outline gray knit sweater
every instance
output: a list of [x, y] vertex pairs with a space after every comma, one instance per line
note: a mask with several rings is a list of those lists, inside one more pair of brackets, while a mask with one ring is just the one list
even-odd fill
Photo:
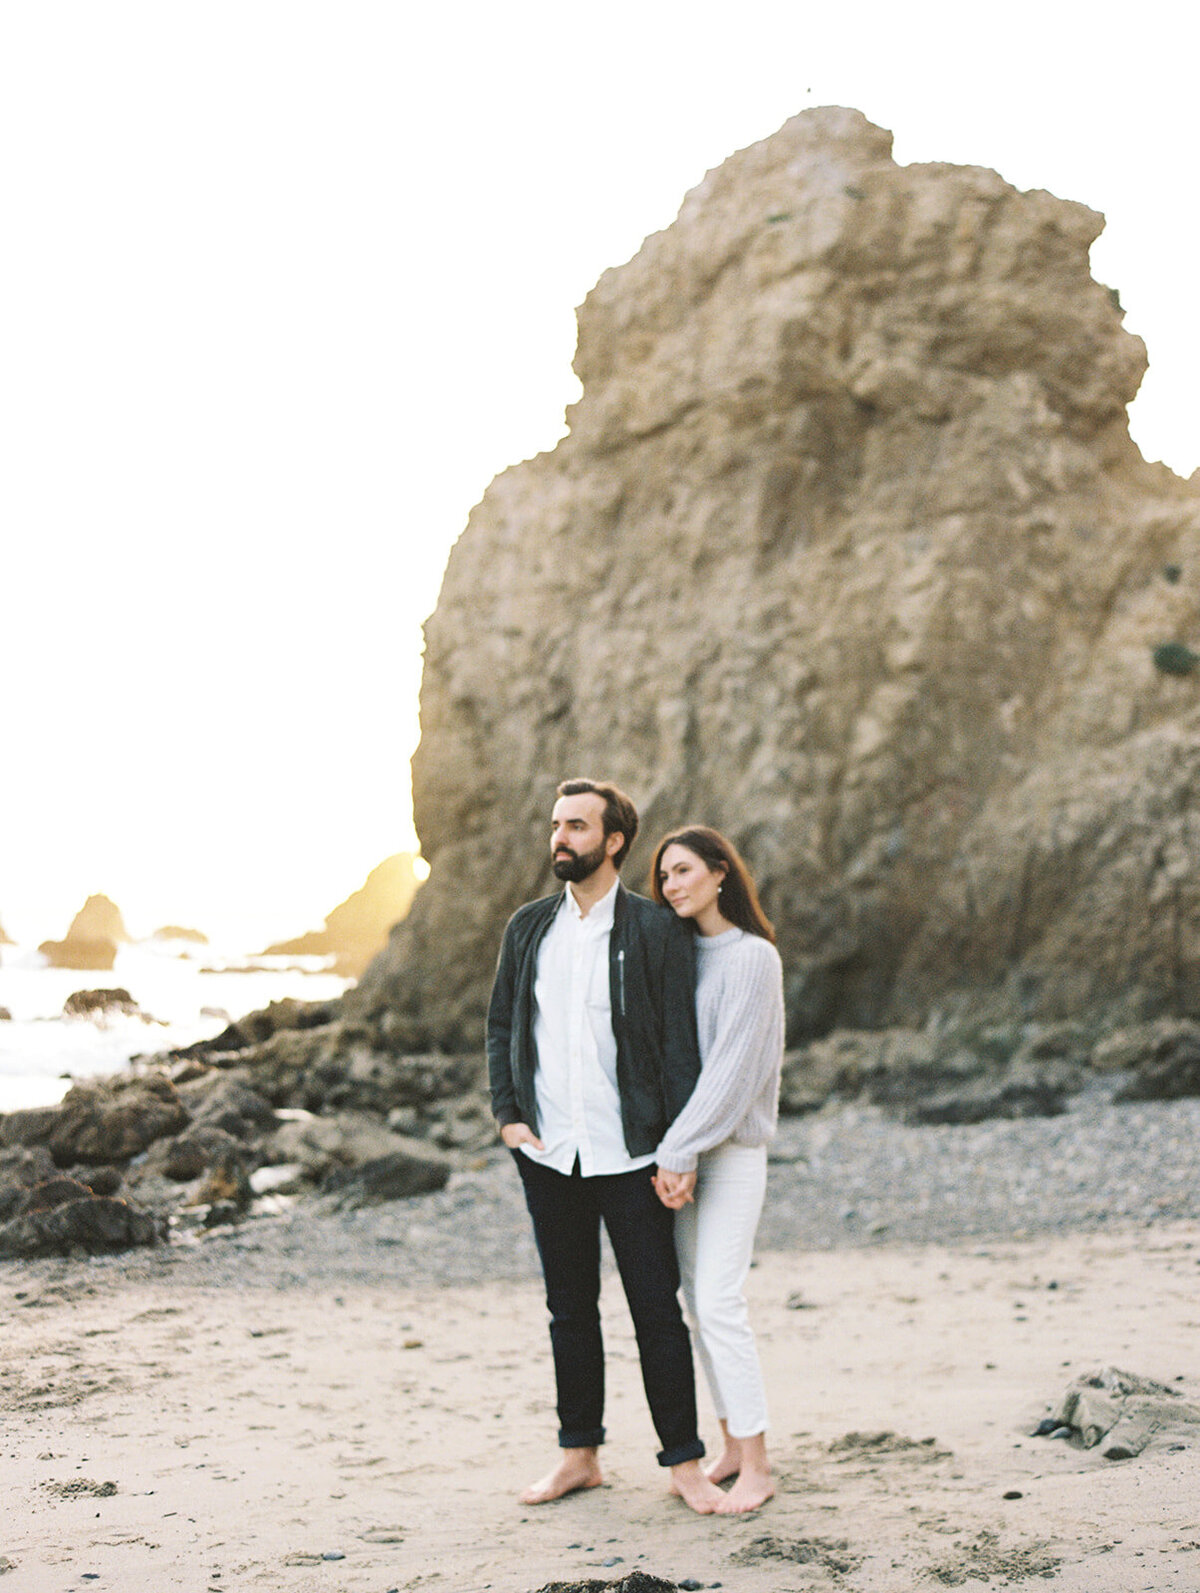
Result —
[[729, 1140], [745, 1146], [765, 1145], [775, 1132], [784, 1037], [782, 967], [776, 948], [763, 938], [734, 928], [712, 937], [697, 936], [697, 1016], [702, 1072], [694, 1090], [657, 1149], [656, 1159], [661, 1168], [680, 1173], [695, 1170], [698, 1155]]

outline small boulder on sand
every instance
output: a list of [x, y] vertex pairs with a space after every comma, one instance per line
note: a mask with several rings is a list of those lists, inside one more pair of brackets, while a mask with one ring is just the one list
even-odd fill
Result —
[[1110, 1365], [1076, 1378], [1036, 1429], [1036, 1436], [1064, 1436], [1086, 1449], [1097, 1448], [1104, 1458], [1114, 1460], [1131, 1459], [1151, 1445], [1167, 1441], [1195, 1444], [1200, 1438], [1200, 1405], [1184, 1398], [1182, 1391]]

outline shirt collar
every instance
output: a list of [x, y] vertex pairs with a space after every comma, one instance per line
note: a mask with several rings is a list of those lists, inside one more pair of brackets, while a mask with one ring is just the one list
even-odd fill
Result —
[[564, 888], [564, 897], [567, 911], [576, 921], [598, 928], [610, 929], [614, 920], [615, 904], [619, 881], [615, 881], [608, 893], [593, 906], [585, 918], [581, 913], [579, 905], [568, 883]]

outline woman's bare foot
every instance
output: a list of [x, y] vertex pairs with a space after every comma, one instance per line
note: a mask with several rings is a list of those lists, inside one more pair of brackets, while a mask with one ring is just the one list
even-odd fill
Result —
[[742, 1468], [740, 1445], [731, 1440], [709, 1466], [705, 1469], [707, 1477], [716, 1485], [737, 1476]]
[[715, 1513], [728, 1497], [705, 1474], [696, 1459], [671, 1467], [670, 1492], [678, 1496], [695, 1512], [701, 1514]]
[[775, 1487], [770, 1472], [743, 1468], [735, 1484], [727, 1493], [721, 1492], [720, 1502], [714, 1513], [729, 1514], [740, 1514], [756, 1510], [775, 1494]]
[[558, 1465], [550, 1472], [527, 1487], [519, 1496], [519, 1503], [534, 1505], [553, 1501], [575, 1491], [597, 1487], [602, 1484], [603, 1478], [599, 1467], [597, 1452], [594, 1448], [563, 1449]]

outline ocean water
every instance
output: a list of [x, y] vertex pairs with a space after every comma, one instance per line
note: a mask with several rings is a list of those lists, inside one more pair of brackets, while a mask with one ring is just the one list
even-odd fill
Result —
[[[0, 1112], [58, 1102], [74, 1080], [119, 1071], [133, 1057], [215, 1036], [230, 1020], [285, 996], [317, 1001], [341, 994], [349, 981], [330, 973], [323, 958], [225, 958], [214, 947], [155, 941], [120, 947], [112, 972], [53, 970], [34, 948], [0, 946], [0, 1007], [11, 1012], [11, 1021], [0, 1021]], [[142, 1016], [108, 1015], [80, 1018], [63, 1017], [64, 1002], [77, 990], [124, 987], [141, 1009]]]

